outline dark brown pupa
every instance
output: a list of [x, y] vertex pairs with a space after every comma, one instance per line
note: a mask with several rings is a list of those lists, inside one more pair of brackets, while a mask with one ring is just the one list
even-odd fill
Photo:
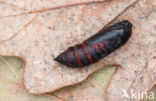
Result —
[[89, 65], [98, 61], [111, 53], [126, 43], [130, 37], [132, 32], [132, 25], [129, 21], [125, 20], [125, 21], [120, 22], [106, 28], [105, 28], [101, 31], [92, 36], [80, 44], [78, 44], [74, 46], [70, 47], [65, 51], [56, 57], [54, 60], [69, 67], [81, 67]]

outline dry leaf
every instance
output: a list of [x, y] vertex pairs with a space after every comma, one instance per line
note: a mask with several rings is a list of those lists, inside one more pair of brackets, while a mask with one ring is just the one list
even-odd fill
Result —
[[[50, 8], [39, 10], [38, 9], [46, 7], [51, 7], [50, 4], [53, 4], [52, 8], [56, 6], [59, 8], [58, 5], [61, 4], [61, 5], [70, 4], [70, 2], [62, 1], [57, 2], [59, 3], [52, 3], [48, 1], [42, 1], [38, 2], [30, 0], [20, 1], [13, 2], [12, 0], [6, 0], [0, 3], [11, 6], [10, 9], [14, 7], [19, 10], [24, 10], [19, 14], [13, 13], [15, 14], [6, 15], [5, 12], [2, 12], [0, 22], [0, 29], [4, 31], [1, 37], [0, 54], [6, 56], [17, 56], [22, 58], [25, 62], [24, 79], [24, 83], [25, 87], [28, 91], [28, 92], [37, 94], [42, 93], [53, 91], [57, 89], [61, 88], [65, 86], [72, 85], [86, 79], [90, 74], [99, 69], [104, 67], [104, 65], [111, 64], [115, 63], [112, 60], [113, 54], [106, 58], [96, 64], [91, 65], [86, 68], [81, 68], [75, 69], [66, 67], [62, 65], [57, 67], [55, 61], [53, 61], [53, 58], [62, 52], [68, 47], [77, 43], [79, 43], [86, 39], [90, 36], [99, 31], [103, 26], [107, 24], [122, 13], [126, 9], [138, 0], [118, 0], [104, 1], [100, 3], [96, 4], [84, 5], [53, 10]], [[120, 53], [125, 50], [128, 45], [127, 45], [118, 51]], [[14, 26], [11, 30], [9, 27], [17, 25], [15, 29]], [[72, 0], [72, 4], [78, 1], [76, 0]], [[119, 59], [125, 60], [121, 56]], [[37, 10], [35, 11], [27, 11], [29, 10]], [[84, 0], [79, 0], [80, 3]], [[3, 26], [8, 25], [8, 28]], [[8, 29], [12, 31], [7, 32]]]
[[[149, 92], [147, 96], [146, 98], [145, 96], [143, 101], [155, 101], [156, 99], [156, 86], [152, 87], [152, 88]], [[154, 99], [150, 97], [153, 93], [154, 95]], [[147, 100], [147, 98], [148, 98], [148, 99]]]
[[22, 69], [23, 65], [23, 62], [17, 58], [4, 57], [0, 57], [0, 101], [58, 101], [60, 100], [53, 96], [41, 95], [32, 95], [27, 93], [24, 88], [22, 84], [22, 73], [23, 67]]
[[51, 95], [56, 96], [60, 98], [62, 98], [62, 100], [67, 101], [106, 101], [105, 98], [105, 91], [113, 74], [114, 74], [117, 69], [109, 67], [107, 68], [105, 68], [98, 71], [93, 74], [94, 75], [89, 76], [89, 78], [81, 83], [80, 83], [76, 85], [64, 88], [54, 92], [55, 93], [51, 93]]
[[[133, 28], [133, 33], [131, 38], [127, 44], [122, 48], [120, 50], [116, 51], [117, 54], [115, 55], [114, 60], [121, 64], [122, 68], [115, 74], [109, 86], [107, 93], [108, 101], [115, 101], [113, 100], [120, 101], [139, 101], [144, 98], [142, 98], [138, 97], [140, 92], [143, 93], [143, 92], [147, 92], [156, 82], [156, 45], [156, 1], [154, 0], [140, 0], [136, 5], [132, 7], [123, 14], [119, 19], [122, 19], [129, 18], [134, 27]], [[125, 98], [125, 91], [127, 92], [129, 96]], [[133, 90], [135, 94], [135, 97], [133, 96], [132, 91]]]
[[113, 75], [117, 69], [115, 68], [110, 67], [102, 69], [96, 72], [92, 75], [86, 80], [79, 84], [69, 87], [64, 88], [59, 90], [55, 92], [50, 94], [50, 96], [44, 95], [32, 95], [27, 93], [24, 89], [22, 83], [22, 79], [23, 61], [19, 60], [21, 59], [10, 57], [0, 57], [0, 75], [0, 86], [1, 90], [0, 95], [0, 101], [12, 101], [10, 100], [19, 101], [65, 101], [69, 100], [80, 101], [93, 100], [104, 101], [105, 99], [105, 93], [104, 93], [109, 82]]

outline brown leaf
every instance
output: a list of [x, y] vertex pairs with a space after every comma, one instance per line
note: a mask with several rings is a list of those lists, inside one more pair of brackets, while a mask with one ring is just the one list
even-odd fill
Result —
[[[84, 5], [72, 7], [65, 8], [52, 11], [51, 8], [33, 11], [27, 11], [32, 10], [40, 8], [44, 8], [40, 5], [44, 2], [31, 3], [35, 1], [30, 0], [28, 1], [19, 1], [19, 4], [16, 2], [14, 3], [18, 5], [23, 4], [24, 10], [19, 14], [15, 14], [19, 16], [14, 16], [14, 14], [10, 15], [3, 17], [1, 17], [0, 22], [1, 20], [0, 26], [5, 26], [5, 25], [8, 20], [9, 22], [20, 17], [24, 17], [21, 15], [27, 16], [26, 18], [30, 17], [31, 19], [27, 21], [22, 18], [18, 20], [17, 24], [21, 24], [23, 27], [19, 26], [22, 28], [17, 27], [14, 31], [16, 31], [15, 33], [11, 33], [7, 38], [3, 38], [3, 40], [0, 46], [0, 54], [2, 55], [17, 56], [22, 58], [25, 62], [24, 79], [24, 83], [25, 87], [28, 91], [28, 92], [37, 94], [42, 93], [53, 91], [62, 87], [75, 84], [82, 81], [86, 79], [90, 74], [106, 65], [115, 63], [112, 60], [113, 54], [106, 58], [96, 64], [91, 65], [86, 68], [81, 68], [75, 69], [66, 67], [62, 65], [58, 66], [53, 59], [56, 56], [62, 52], [68, 47], [77, 43], [81, 42], [87, 38], [100, 30], [103, 26], [107, 24], [122, 13], [122, 12], [132, 4], [138, 0], [118, 0], [120, 1], [112, 0], [109, 2], [103, 1], [103, 3], [94, 4], [88, 5]], [[125, 50], [128, 45], [119, 50], [117, 54]], [[125, 58], [121, 56], [118, 60], [124, 60]], [[70, 2], [65, 3], [65, 1], [59, 1], [63, 3], [60, 4], [66, 4]], [[10, 7], [12, 2], [8, 0], [8, 5], [9, 3]], [[45, 5], [51, 4], [47, 1]], [[3, 30], [6, 31], [9, 26]], [[71, 2], [76, 3], [76, 0]], [[2, 21], [6, 19], [6, 22], [4, 22]], [[58, 5], [54, 5], [58, 7]], [[29, 5], [32, 4], [32, 6]], [[51, 7], [54, 8], [54, 6]], [[12, 25], [12, 23], [9, 24]]]
[[[141, 0], [133, 7], [132, 7], [118, 19], [122, 19], [129, 18], [133, 25], [133, 33], [131, 38], [127, 44], [122, 48], [116, 52], [115, 58], [114, 60], [120, 62], [118, 63], [122, 64], [122, 68], [115, 74], [107, 91], [108, 101], [115, 101], [113, 100], [120, 101], [138, 101], [144, 97], [137, 97], [141, 95], [143, 92], [147, 93], [150, 88], [156, 83], [156, 55], [156, 18], [156, 1], [154, 0]], [[129, 96], [130, 97], [125, 97], [125, 93], [126, 91]], [[133, 95], [135, 92], [135, 98]], [[134, 92], [133, 94], [131, 93]]]
[[14, 57], [0, 57], [0, 101], [62, 101], [60, 100], [54, 96], [42, 95], [33, 95], [26, 92], [22, 84], [22, 72], [23, 68], [22, 68], [23, 63], [24, 62], [19, 59]]
[[101, 69], [93, 74], [94, 75], [89, 76], [86, 80], [78, 84], [68, 87], [66, 87], [54, 92], [55, 93], [50, 93], [50, 95], [60, 97], [58, 98], [62, 98], [62, 100], [69, 101], [106, 101], [105, 98], [105, 91], [110, 81], [110, 80], [117, 69], [115, 68], [109, 67], [107, 68]]

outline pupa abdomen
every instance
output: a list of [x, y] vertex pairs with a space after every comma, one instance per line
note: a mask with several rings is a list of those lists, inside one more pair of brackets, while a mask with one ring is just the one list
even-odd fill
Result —
[[106, 28], [105, 28], [99, 32], [89, 38], [80, 44], [78, 44], [74, 46], [67, 48], [67, 50], [62, 53], [55, 58], [54, 60], [69, 67], [81, 67], [89, 65], [94, 63], [98, 61], [111, 53], [126, 43], [130, 37], [132, 32], [132, 25], [129, 21], [125, 20], [125, 21], [120, 22]]

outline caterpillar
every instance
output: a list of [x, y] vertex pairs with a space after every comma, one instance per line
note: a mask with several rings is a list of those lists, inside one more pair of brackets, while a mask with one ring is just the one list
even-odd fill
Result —
[[99, 61], [101, 59], [108, 55], [114, 51], [119, 48], [127, 42], [131, 35], [132, 31], [132, 25], [128, 20], [124, 20], [124, 21], [117, 23], [113, 25], [107, 27], [102, 30], [89, 38], [81, 43], [82, 44], [77, 44], [74, 46], [67, 48], [67, 50], [62, 53], [55, 58], [53, 59], [56, 61], [69, 67], [81, 67], [89, 65]]

